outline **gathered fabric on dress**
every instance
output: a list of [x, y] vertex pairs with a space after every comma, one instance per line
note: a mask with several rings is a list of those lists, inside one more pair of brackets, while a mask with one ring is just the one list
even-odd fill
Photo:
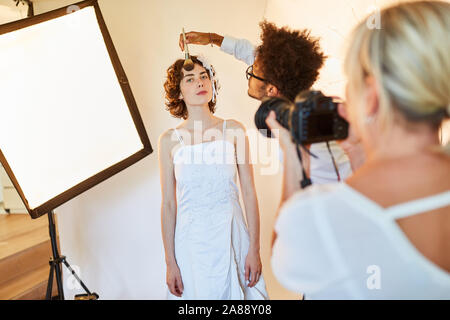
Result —
[[249, 235], [239, 200], [239, 192], [236, 182], [236, 159], [234, 143], [227, 141], [225, 135], [226, 121], [223, 121], [223, 139], [192, 145], [185, 145], [179, 133], [174, 129], [181, 145], [173, 157], [176, 185], [177, 212], [175, 234], [175, 256], [181, 274], [184, 290], [181, 298], [175, 296], [168, 291], [168, 299], [247, 300], [268, 299], [265, 283], [262, 275], [255, 287], [249, 288], [245, 280], [245, 262], [249, 247]]

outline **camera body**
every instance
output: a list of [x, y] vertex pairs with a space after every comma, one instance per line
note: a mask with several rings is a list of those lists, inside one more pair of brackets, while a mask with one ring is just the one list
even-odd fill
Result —
[[338, 101], [333, 100], [333, 98], [325, 96], [319, 91], [313, 91], [307, 90], [302, 92], [297, 96], [295, 104], [283, 98], [272, 98], [263, 101], [255, 115], [255, 124], [258, 129], [267, 129], [266, 137], [273, 137], [265, 122], [268, 114], [271, 110], [275, 111], [277, 120], [281, 125], [290, 131], [294, 142], [301, 144], [308, 144], [345, 139], [348, 135], [348, 122], [338, 114]]
[[342, 140], [348, 137], [348, 122], [338, 114], [338, 102], [329, 97], [324, 96], [320, 91], [309, 91], [300, 93], [291, 114], [291, 131], [298, 142], [304, 144], [309, 144], [337, 140]]

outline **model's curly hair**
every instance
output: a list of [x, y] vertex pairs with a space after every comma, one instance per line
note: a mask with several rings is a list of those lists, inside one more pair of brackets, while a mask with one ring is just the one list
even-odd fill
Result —
[[262, 30], [261, 37], [262, 43], [257, 49], [256, 53], [265, 79], [270, 83], [277, 87], [282, 95], [293, 102], [298, 93], [311, 87], [318, 77], [320, 68], [322, 67], [326, 57], [320, 49], [319, 39], [311, 37], [309, 30], [291, 30], [287, 27], [277, 28], [275, 24], [264, 21], [259, 24]]
[[[184, 59], [179, 59], [167, 69], [167, 79], [164, 84], [166, 104], [166, 109], [170, 112], [172, 116], [177, 118], [181, 118], [185, 120], [188, 118], [188, 110], [184, 101], [180, 97], [181, 91], [180, 87], [180, 83], [183, 77], [182, 68], [183, 70]], [[211, 113], [215, 112], [216, 101], [209, 101], [209, 108]], [[191, 60], [195, 63], [203, 67], [203, 63], [195, 56], [190, 56]], [[210, 77], [209, 71], [208, 73], [208, 77]]]

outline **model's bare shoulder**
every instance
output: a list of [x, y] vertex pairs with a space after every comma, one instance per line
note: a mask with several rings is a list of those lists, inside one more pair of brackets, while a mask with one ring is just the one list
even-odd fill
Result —
[[171, 154], [172, 149], [178, 144], [178, 140], [176, 136], [175, 132], [173, 128], [170, 128], [162, 133], [159, 137], [158, 142], [158, 144], [160, 152], [166, 152], [170, 154]]
[[244, 125], [240, 122], [234, 119], [227, 119], [226, 121], [226, 125], [227, 129], [241, 129], [245, 131], [246, 129]]
[[169, 144], [170, 144], [171, 141], [176, 141], [175, 136], [175, 132], [173, 128], [169, 128], [171, 129], [168, 129], [162, 133], [161, 134], [158, 139], [160, 143]]

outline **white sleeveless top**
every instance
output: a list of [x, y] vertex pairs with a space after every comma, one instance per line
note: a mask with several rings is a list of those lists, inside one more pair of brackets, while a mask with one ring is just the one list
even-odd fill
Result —
[[237, 170], [234, 143], [227, 141], [225, 133], [226, 125], [225, 120], [223, 126], [222, 139], [191, 145], [185, 145], [179, 133], [174, 129], [181, 146], [175, 153], [173, 157], [176, 185], [177, 211], [175, 234], [175, 257], [180, 270], [184, 289], [183, 296], [179, 298], [173, 295], [168, 290], [168, 299], [180, 299], [195, 300], [199, 299], [214, 300], [260, 300], [268, 299], [263, 276], [254, 287], [248, 288], [245, 279], [245, 262], [248, 252], [250, 239], [239, 201], [239, 192], [236, 182]]
[[176, 181], [177, 197], [177, 210], [178, 214], [182, 214], [187, 210], [197, 210], [201, 212], [205, 212], [222, 204], [228, 206], [230, 201], [238, 201], [239, 193], [236, 183], [236, 161], [234, 144], [226, 139], [225, 133], [226, 121], [223, 121], [222, 139], [190, 145], [186, 145], [177, 130], [174, 129], [181, 146], [173, 155], [174, 169]]
[[275, 226], [277, 236], [271, 260], [273, 271], [279, 282], [292, 291], [305, 293], [307, 299], [450, 299], [450, 274], [423, 256], [409, 240], [395, 220], [450, 205], [450, 191], [436, 195], [392, 206], [386, 209], [344, 183], [323, 185], [314, 185], [293, 195], [282, 208]]

